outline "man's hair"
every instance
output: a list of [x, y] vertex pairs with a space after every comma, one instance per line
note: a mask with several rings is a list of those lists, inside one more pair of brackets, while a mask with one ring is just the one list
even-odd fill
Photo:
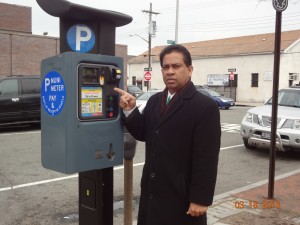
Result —
[[173, 45], [170, 45], [166, 47], [161, 51], [160, 56], [160, 64], [162, 68], [163, 59], [166, 54], [169, 54], [173, 52], [177, 52], [182, 53], [184, 58], [184, 62], [186, 66], [190, 66], [192, 65], [192, 61], [190, 53], [184, 46], [177, 44]]

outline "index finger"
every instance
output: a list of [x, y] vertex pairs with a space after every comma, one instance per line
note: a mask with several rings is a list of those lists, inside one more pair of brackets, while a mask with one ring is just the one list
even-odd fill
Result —
[[114, 90], [115, 91], [121, 94], [122, 95], [124, 95], [129, 94], [127, 92], [119, 88], [115, 87]]

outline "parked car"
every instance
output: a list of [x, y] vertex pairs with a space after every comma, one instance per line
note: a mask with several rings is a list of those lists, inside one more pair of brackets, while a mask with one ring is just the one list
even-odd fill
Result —
[[[300, 87], [296, 87], [290, 88], [281, 89], [278, 94], [278, 102], [277, 135], [276, 146], [278, 151], [284, 151], [291, 150], [300, 151]], [[272, 114], [272, 97], [262, 106], [251, 108], [247, 113], [243, 119], [241, 123], [241, 133], [244, 143], [245, 147], [249, 149], [258, 148], [269, 148], [270, 146]]]
[[235, 105], [235, 101], [231, 98], [226, 97], [222, 95], [215, 91], [211, 90], [207, 88], [197, 88], [197, 90], [201, 93], [210, 97], [215, 100], [216, 103], [218, 104], [219, 108], [225, 109], [229, 109], [229, 108], [234, 106]]
[[138, 86], [132, 85], [128, 85], [127, 88], [127, 92], [136, 97], [143, 93], [143, 92]]
[[24, 123], [40, 123], [40, 89], [41, 83], [40, 76], [31, 75], [29, 76], [14, 76], [0, 77], [0, 125], [6, 125]]
[[144, 94], [139, 95], [136, 100], [136, 104], [140, 112], [143, 113], [145, 107], [147, 103], [147, 102], [151, 96], [157, 93], [163, 91], [159, 89], [152, 89], [148, 91], [143, 93]]

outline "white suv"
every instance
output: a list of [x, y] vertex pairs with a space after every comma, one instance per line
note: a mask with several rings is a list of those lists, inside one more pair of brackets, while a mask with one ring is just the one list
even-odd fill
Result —
[[[276, 146], [278, 151], [285, 151], [289, 150], [300, 151], [300, 86], [295, 86], [290, 88], [281, 89], [278, 94], [278, 108], [277, 129]], [[241, 133], [244, 143], [245, 147], [249, 149], [258, 148], [270, 148], [271, 119], [272, 111], [272, 99], [270, 99], [262, 106], [256, 107], [249, 110], [243, 119], [241, 123]]]

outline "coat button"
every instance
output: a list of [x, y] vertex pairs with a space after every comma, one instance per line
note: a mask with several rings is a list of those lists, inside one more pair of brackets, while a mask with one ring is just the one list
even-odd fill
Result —
[[151, 199], [155, 196], [153, 194], [149, 194], [149, 198]]
[[158, 129], [154, 131], [156, 132], [154, 133], [159, 134], [159, 129]]
[[154, 178], [155, 177], [155, 173], [151, 173], [151, 178]]

